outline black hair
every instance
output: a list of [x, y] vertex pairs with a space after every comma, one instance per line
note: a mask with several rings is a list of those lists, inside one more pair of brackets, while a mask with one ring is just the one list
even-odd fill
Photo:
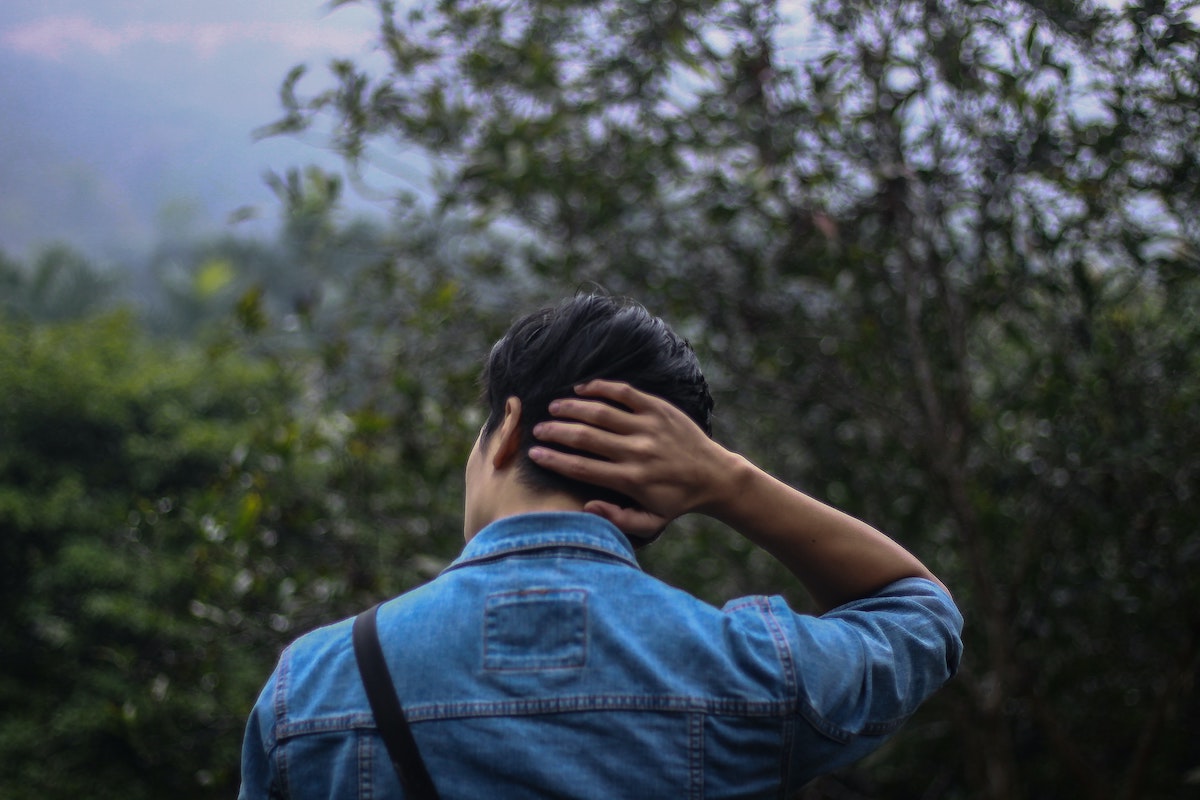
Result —
[[[519, 470], [522, 480], [533, 489], [565, 491], [581, 500], [602, 499], [628, 507], [633, 501], [617, 492], [569, 479], [531, 462], [527, 452], [536, 442], [531, 433], [535, 424], [552, 418], [547, 407], [553, 399], [574, 396], [574, 386], [592, 379], [624, 381], [638, 389], [660, 397], [680, 408], [711, 437], [712, 399], [692, 346], [661, 320], [633, 300], [589, 292], [519, 318], [493, 347], [482, 370], [483, 398], [490, 412], [482, 432], [485, 440], [503, 420], [506, 398], [514, 396], [521, 400], [521, 441]], [[569, 448], [554, 444], [541, 444], [570, 452]]]

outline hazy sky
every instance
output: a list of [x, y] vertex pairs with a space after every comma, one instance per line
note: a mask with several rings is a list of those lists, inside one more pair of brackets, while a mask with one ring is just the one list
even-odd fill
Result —
[[[65, 241], [93, 255], [144, 250], [181, 231], [204, 232], [228, 230], [231, 213], [246, 205], [260, 209], [265, 220], [279, 211], [261, 176], [314, 162], [329, 170], [342, 163], [312, 140], [253, 140], [252, 131], [278, 118], [278, 87], [289, 69], [301, 61], [312, 67], [302, 89], [319, 86], [330, 58], [347, 56], [360, 62], [370, 54], [377, 18], [371, 1], [330, 11], [325, 0], [0, 0], [0, 250], [24, 259], [52, 241]], [[366, 176], [379, 197], [404, 189], [420, 191], [426, 169], [419, 159], [392, 152], [386, 163], [387, 172]], [[383, 209], [348, 191], [348, 203], [355, 212]], [[785, 0], [782, 5], [789, 17], [803, 16], [807, 0]], [[241, 223], [234, 231], [263, 231], [261, 223]]]
[[[301, 61], [311, 66], [303, 90], [319, 86], [330, 58], [347, 56], [360, 62], [371, 53], [377, 15], [371, 1], [330, 10], [325, 0], [0, 0], [0, 241], [0, 251], [25, 258], [50, 242], [64, 241], [90, 253], [139, 251], [179, 232], [229, 230], [227, 219], [242, 206], [259, 208], [264, 219], [279, 211], [261, 175], [313, 163], [336, 170], [342, 162], [315, 142], [280, 139], [254, 141], [251, 133], [279, 116], [278, 87], [289, 69]], [[386, 174], [367, 175], [378, 197], [402, 189], [421, 189], [425, 169], [417, 159], [392, 152]], [[784, 0], [782, 8], [791, 20], [787, 53], [802, 57], [806, 0]], [[347, 191], [354, 211], [383, 209]], [[236, 230], [262, 230], [244, 222]]]
[[1, 0], [0, 5], [0, 199], [0, 249], [19, 256], [56, 238], [90, 248], [110, 237], [114, 246], [145, 247], [158, 237], [163, 213], [188, 216], [200, 227], [220, 227], [232, 211], [243, 205], [270, 206], [272, 197], [262, 184], [261, 173], [315, 161], [336, 167], [336, 159], [314, 147], [281, 140], [253, 141], [251, 131], [278, 116], [277, 86], [292, 65], [305, 61], [320, 76], [331, 57], [361, 58], [370, 51], [376, 16], [370, 7], [349, 6], [330, 12], [320, 0]]
[[365, 45], [371, 20], [357, 10], [328, 13], [316, 4], [299, 0], [242, 2], [207, 0], [203, 2], [140, 2], [129, 0], [42, 0], [27, 2], [8, 0], [0, 10], [4, 28], [0, 41], [5, 48], [38, 59], [61, 61], [89, 53], [117, 59], [137, 60], [139, 48], [162, 46], [174, 48], [182, 60], [219, 58], [230, 45], [246, 42], [303, 56], [321, 52], [356, 51]]

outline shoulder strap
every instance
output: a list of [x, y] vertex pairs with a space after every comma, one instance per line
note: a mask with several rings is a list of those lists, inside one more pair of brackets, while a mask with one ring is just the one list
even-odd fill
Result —
[[384, 658], [376, 627], [376, 616], [379, 604], [357, 615], [353, 625], [353, 646], [358, 667], [379, 732], [383, 739], [393, 765], [400, 779], [407, 800], [436, 800], [438, 795], [419, 752], [404, 715]]

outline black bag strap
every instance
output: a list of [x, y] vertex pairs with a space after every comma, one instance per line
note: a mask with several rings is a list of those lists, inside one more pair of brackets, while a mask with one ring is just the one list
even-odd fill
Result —
[[356, 661], [378, 729], [404, 790], [406, 800], [437, 800], [438, 795], [419, 752], [404, 715], [384, 658], [377, 631], [376, 616], [379, 604], [357, 615], [353, 624], [353, 643]]

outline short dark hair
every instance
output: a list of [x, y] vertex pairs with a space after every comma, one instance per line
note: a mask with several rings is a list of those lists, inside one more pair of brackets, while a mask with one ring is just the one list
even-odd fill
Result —
[[[520, 474], [525, 484], [535, 489], [565, 491], [581, 500], [602, 499], [628, 507], [633, 501], [617, 492], [566, 478], [531, 462], [527, 450], [536, 442], [532, 435], [533, 425], [551, 418], [548, 406], [553, 399], [574, 396], [573, 386], [594, 379], [621, 381], [664, 399], [681, 409], [710, 436], [713, 401], [697, 358], [690, 344], [634, 300], [589, 292], [519, 318], [492, 348], [482, 371], [483, 398], [490, 412], [481, 432], [486, 440], [503, 420], [506, 398], [514, 396], [522, 400]], [[562, 451], [570, 448], [548, 444]]]

